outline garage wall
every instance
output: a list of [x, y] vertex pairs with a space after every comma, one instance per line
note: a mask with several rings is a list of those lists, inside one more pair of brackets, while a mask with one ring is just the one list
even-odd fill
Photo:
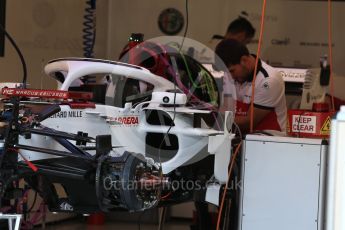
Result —
[[[319, 57], [328, 53], [327, 24], [327, 1], [278, 0], [267, 1], [262, 56], [274, 65], [278, 65], [302, 67], [318, 66]], [[110, 2], [109, 7], [110, 11], [109, 18], [109, 57], [116, 58], [131, 32], [143, 32], [146, 39], [163, 35], [157, 24], [159, 13], [166, 8], [173, 7], [185, 14], [185, 0], [152, 0], [148, 1], [134, 0], [119, 0]], [[254, 52], [256, 51], [260, 25], [262, 1], [244, 0], [189, 0], [189, 25], [187, 37], [194, 39], [206, 45], [213, 34], [224, 34], [228, 23], [234, 19], [243, 11], [248, 12], [248, 18], [253, 24], [257, 31], [254, 43], [248, 46]], [[345, 31], [341, 25], [344, 20], [345, 2], [333, 2], [334, 58], [337, 72], [345, 73], [345, 68], [341, 63], [345, 58], [343, 42], [345, 38]], [[183, 29], [178, 35], [183, 36]]]
[[[319, 67], [319, 57], [328, 54], [327, 23], [327, 1], [287, 0], [267, 1], [265, 22], [265, 26], [261, 56], [266, 61], [275, 66], [295, 67], [302, 68]], [[173, 7], [177, 9], [185, 15], [185, 0], [152, 0], [148, 1], [136, 0], [119, 0], [117, 1], [110, 1], [109, 6], [110, 11], [109, 16], [108, 51], [108, 58], [117, 59], [118, 55], [125, 44], [129, 35], [133, 32], [140, 32], [145, 34], [145, 39], [164, 35], [159, 29], [157, 23], [160, 12], [166, 8]], [[189, 25], [187, 37], [194, 39], [207, 45], [213, 34], [224, 34], [229, 22], [236, 18], [242, 11], [246, 11], [249, 19], [257, 30], [253, 43], [247, 45], [251, 52], [256, 52], [261, 16], [262, 1], [246, 0], [189, 0]], [[345, 18], [341, 12], [345, 12], [345, 1], [335, 1], [333, 5], [333, 40], [334, 70], [337, 76], [345, 76], [345, 54], [342, 50], [345, 50], [345, 30], [342, 25]], [[345, 92], [337, 90], [336, 94], [345, 100]], [[336, 85], [342, 81], [341, 77], [336, 79]], [[178, 35], [183, 36], [184, 29]]]
[[[45, 64], [51, 59], [63, 57], [79, 57], [83, 55], [82, 50], [82, 27], [84, 11], [87, 2], [84, 0], [6, 0], [6, 28], [16, 42], [23, 54], [25, 58], [28, 70], [28, 82], [31, 88], [56, 88], [55, 82], [43, 74], [42, 70]], [[23, 74], [21, 64], [19, 58], [11, 44], [6, 39], [5, 48], [5, 56], [0, 58], [0, 82], [21, 82]], [[97, 23], [101, 26], [97, 26], [96, 57], [106, 58], [106, 47], [104, 46], [106, 38], [106, 32], [108, 20], [107, 15], [108, 0], [97, 1], [97, 17]]]
[[[109, 30], [108, 37], [109, 41], [108, 48], [108, 56], [113, 59], [117, 58], [121, 50], [126, 43], [129, 36], [132, 32], [139, 32], [144, 33], [146, 39], [148, 39], [165, 35], [159, 30], [158, 23], [158, 19], [159, 15], [164, 9], [172, 7], [180, 11], [186, 20], [185, 11], [185, 0], [152, 0], [148, 1], [136, 0], [131, 0], [127, 1], [123, 0], [117, 1], [110, 1], [109, 8], [111, 12], [109, 15]], [[205, 0], [189, 0], [189, 25], [187, 37], [194, 39], [205, 44], [211, 39], [212, 35], [218, 33], [223, 35], [230, 20], [237, 16], [241, 12], [232, 12], [231, 10], [232, 1], [226, 0], [217, 0], [213, 1]], [[178, 36], [182, 36], [185, 28], [184, 27], [178, 35]]]

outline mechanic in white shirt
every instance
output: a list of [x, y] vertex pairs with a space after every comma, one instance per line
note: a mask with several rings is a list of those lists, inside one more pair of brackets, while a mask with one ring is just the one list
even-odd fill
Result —
[[[243, 44], [247, 44], [251, 42], [255, 34], [255, 29], [251, 23], [246, 19], [246, 13], [231, 22], [228, 27], [225, 36], [214, 35], [212, 39], [208, 44], [208, 45], [213, 51], [223, 39], [234, 39]], [[211, 221], [210, 217], [208, 213], [208, 207], [206, 203], [200, 202], [195, 202], [195, 207], [196, 207], [198, 223], [196, 229], [201, 230], [206, 230], [212, 229], [211, 225]], [[221, 104], [223, 105], [220, 112], [233, 109], [233, 95], [230, 88], [235, 86], [227, 79], [223, 77], [223, 85], [221, 95]], [[230, 229], [237, 229], [237, 220], [238, 198], [235, 198], [236, 201], [232, 202], [230, 218]], [[218, 58], [215, 58], [214, 52], [207, 52], [203, 54], [205, 60], [209, 60], [213, 63], [218, 61]]]
[[[286, 132], [286, 110], [285, 89], [284, 82], [281, 76], [275, 69], [259, 59], [256, 76], [254, 99], [254, 109], [253, 122], [254, 130], [276, 130]], [[236, 112], [235, 121], [239, 126], [243, 134], [244, 133], [248, 133], [250, 129], [250, 113], [249, 109], [252, 95], [252, 85], [253, 75], [255, 67], [256, 57], [250, 54], [245, 45], [233, 39], [227, 39], [220, 42], [216, 48], [216, 53], [228, 69], [231, 75], [229, 80], [234, 84], [236, 91]]]

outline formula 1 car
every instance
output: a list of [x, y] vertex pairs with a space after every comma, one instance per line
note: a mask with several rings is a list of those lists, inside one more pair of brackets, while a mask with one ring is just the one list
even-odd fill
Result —
[[[226, 113], [226, 122], [216, 125], [209, 120], [218, 121], [212, 117], [216, 114], [210, 108], [215, 105], [214, 93], [210, 96], [209, 85], [200, 83], [211, 82], [213, 89], [217, 88], [210, 73], [198, 63], [192, 59], [182, 62], [192, 65], [198, 74], [193, 78], [204, 79], [195, 86], [199, 91], [193, 94], [182, 88], [182, 77], [175, 71], [177, 77], [173, 81], [154, 74], [148, 70], [139, 66], [105, 60], [76, 58], [67, 58], [50, 61], [45, 68], [46, 74], [56, 79], [59, 84], [59, 90], [38, 90], [19, 88], [2, 88], [4, 108], [1, 113], [3, 146], [0, 157], [0, 193], [3, 200], [15, 198], [16, 190], [15, 182], [22, 179], [43, 198], [50, 211], [61, 212], [88, 213], [119, 210], [140, 211], [160, 205], [189, 201], [197, 197], [217, 204], [221, 186], [228, 180], [228, 166], [230, 159], [231, 141], [234, 136], [225, 125], [231, 128], [232, 118], [231, 112]], [[107, 87], [104, 105], [90, 102], [93, 96], [89, 93], [70, 91], [71, 87], [85, 76], [106, 75]], [[137, 83], [135, 89], [126, 86], [130, 80], [145, 85], [146, 90], [141, 90]], [[197, 95], [208, 94], [202, 106], [195, 103]], [[57, 186], [63, 187], [63, 195], [57, 192]], [[172, 60], [178, 67], [179, 61], [178, 57]]]

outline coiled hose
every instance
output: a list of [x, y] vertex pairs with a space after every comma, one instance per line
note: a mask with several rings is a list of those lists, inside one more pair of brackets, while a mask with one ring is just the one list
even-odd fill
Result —
[[94, 50], [93, 52], [96, 35], [96, 19], [95, 21], [96, 0], [87, 0], [86, 3], [83, 26], [83, 53], [84, 57], [89, 58], [93, 58], [94, 56]]

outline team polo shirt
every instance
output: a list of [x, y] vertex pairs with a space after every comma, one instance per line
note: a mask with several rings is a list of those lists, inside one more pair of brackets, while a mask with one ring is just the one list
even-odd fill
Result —
[[[286, 131], [286, 122], [287, 112], [285, 96], [285, 86], [282, 77], [275, 69], [264, 62], [259, 60], [255, 83], [254, 102], [254, 106], [258, 108], [270, 110], [270, 113], [264, 118], [259, 123], [254, 129], [257, 130], [271, 130]], [[241, 84], [235, 81], [230, 77], [229, 81], [225, 82], [224, 91], [224, 96], [230, 93], [228, 89], [236, 90], [236, 116], [246, 116], [249, 110], [252, 94], [252, 79], [248, 79], [247, 81]]]

